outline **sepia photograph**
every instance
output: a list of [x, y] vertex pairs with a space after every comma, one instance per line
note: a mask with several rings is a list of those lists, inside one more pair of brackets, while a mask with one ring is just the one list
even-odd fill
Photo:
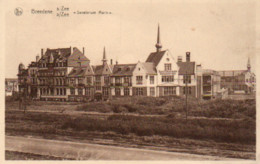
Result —
[[4, 86], [4, 135], [4, 161], [89, 161], [102, 161], [106, 160], [121, 161], [238, 161], [257, 162], [256, 143], [257, 138], [256, 131], [256, 69], [256, 1], [200, 0], [185, 0], [163, 1], [159, 0], [125, 1], [114, 0], [108, 1], [82, 0], [72, 1], [44, 1], [14, 0], [3, 1], [4, 53]]

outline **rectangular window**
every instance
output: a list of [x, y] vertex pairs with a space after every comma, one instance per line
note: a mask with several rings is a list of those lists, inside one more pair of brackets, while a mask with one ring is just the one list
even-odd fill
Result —
[[172, 69], [171, 68], [171, 64], [165, 64], [165, 71], [171, 71]]
[[187, 84], [191, 83], [191, 75], [184, 75], [183, 78], [183, 82], [184, 84], [189, 83]]
[[87, 77], [87, 84], [90, 85], [92, 84], [92, 77]]
[[121, 86], [121, 77], [115, 77], [115, 82], [116, 86]]
[[126, 86], [130, 86], [131, 84], [131, 77], [124, 77], [124, 82]]
[[70, 91], [71, 95], [75, 95], [75, 88], [71, 88]]
[[174, 76], [162, 76], [162, 82], [174, 82]]
[[83, 95], [83, 89], [82, 88], [78, 88], [78, 95]]
[[101, 86], [96, 86], [95, 89], [100, 91], [101, 90]]
[[141, 85], [143, 84], [143, 76], [136, 76], [136, 84]]
[[86, 96], [90, 96], [91, 94], [91, 89], [90, 88], [86, 88], [85, 90], [85, 94]]
[[155, 94], [155, 89], [156, 88], [152, 87], [150, 89], [150, 96], [154, 96]]
[[[95, 79], [95, 85], [101, 85], [101, 76], [96, 76]], [[101, 89], [102, 88], [98, 89], [101, 90]]]
[[60, 95], [63, 95], [63, 90], [64, 89], [60, 88]]
[[142, 96], [143, 94], [143, 88], [136, 88], [136, 95], [138, 96]]
[[150, 84], [154, 84], [154, 76], [150, 76]]
[[103, 87], [102, 93], [104, 96], [108, 96], [109, 94], [109, 88]]
[[186, 90], [187, 90], [187, 93], [190, 94], [191, 94], [191, 87], [186, 87], [188, 88], [184, 87], [183, 88], [183, 94], [186, 94]]
[[78, 78], [78, 84], [84, 84], [84, 79], [82, 78]]
[[124, 96], [129, 96], [130, 95], [130, 91], [129, 88], [124, 88]]
[[176, 87], [164, 87], [164, 95], [167, 96], [172, 95], [176, 95]]
[[95, 80], [99, 82], [101, 81], [101, 76], [96, 76], [96, 79]]
[[115, 88], [115, 94], [116, 96], [120, 96], [121, 95], [121, 91], [120, 88]]
[[75, 80], [76, 79], [72, 78], [70, 80], [70, 85], [74, 85], [75, 84]]
[[105, 85], [109, 85], [109, 83], [110, 81], [108, 76], [106, 76], [105, 75], [104, 80]]

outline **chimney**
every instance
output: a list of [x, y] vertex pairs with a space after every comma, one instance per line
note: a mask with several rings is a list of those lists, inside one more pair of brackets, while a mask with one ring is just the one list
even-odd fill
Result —
[[36, 62], [40, 61], [39, 60], [39, 55], [37, 55], [36, 58]]
[[190, 62], [190, 52], [186, 52], [186, 62]]
[[182, 62], [182, 56], [178, 56], [178, 62]]
[[113, 59], [111, 59], [110, 62], [111, 65], [113, 65]]
[[71, 56], [73, 52], [73, 47], [70, 47], [70, 51], [71, 55], [70, 53]]
[[82, 49], [83, 55], [85, 55], [85, 50], [83, 46], [83, 51]]
[[42, 57], [44, 53], [44, 49], [42, 47], [41, 52], [41, 57]]
[[116, 65], [118, 65], [118, 61], [116, 61]]

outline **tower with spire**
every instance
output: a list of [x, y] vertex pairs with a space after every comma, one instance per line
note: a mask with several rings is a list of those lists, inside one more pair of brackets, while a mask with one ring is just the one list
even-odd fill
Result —
[[106, 55], [105, 47], [104, 46], [103, 53], [103, 60], [102, 58], [103, 65], [107, 62]]
[[157, 52], [161, 51], [162, 45], [160, 39], [160, 27], [158, 23], [158, 28], [157, 37], [157, 41], [156, 46], [155, 44], [156, 50]]
[[248, 56], [247, 69], [249, 73], [251, 70], [250, 58]]

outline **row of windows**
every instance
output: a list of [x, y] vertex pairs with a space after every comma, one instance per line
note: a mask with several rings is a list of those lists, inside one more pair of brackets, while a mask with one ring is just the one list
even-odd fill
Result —
[[[57, 67], [66, 67], [67, 66], [67, 62], [56, 62], [55, 65]], [[45, 68], [47, 67], [47, 63], [42, 63], [38, 65], [40, 66], [38, 67]]]
[[[106, 96], [110, 95], [109, 94], [109, 88], [103, 88], [102, 94]], [[87, 96], [91, 96], [91, 88], [86, 88], [85, 91], [85, 95]], [[77, 91], [78, 91], [78, 95], [83, 95], [83, 88], [78, 88]], [[73, 95], [77, 94], [75, 93], [76, 89], [75, 88], [71, 88], [70, 90], [70, 94]]]
[[66, 85], [66, 80], [64, 79], [39, 79], [40, 85], [51, 85], [49, 84], [58, 85]]
[[174, 80], [174, 76], [162, 76], [162, 82], [173, 82]]
[[39, 72], [39, 76], [54, 76], [52, 75], [57, 76], [65, 76], [66, 75], [66, 71], [56, 71], [54, 72]]
[[192, 88], [190, 87], [183, 87], [183, 94], [186, 94], [187, 91], [187, 94], [191, 94], [191, 92]]
[[39, 72], [39, 76], [54, 76], [52, 75], [57, 76], [65, 76], [66, 75], [66, 71], [55, 71], [53, 72]]
[[[136, 88], [135, 91], [135, 95], [140, 96], [144, 95], [144, 88]], [[130, 94], [130, 90], [129, 88], [125, 88], [123, 89], [124, 95], [125, 96], [129, 96]], [[121, 89], [119, 88], [115, 88], [115, 95], [117, 96], [121, 96]], [[156, 88], [152, 87], [150, 89], [150, 96], [154, 96], [155, 94], [155, 89]]]
[[[130, 94], [130, 89], [128, 88], [124, 88], [123, 91], [125, 96], [129, 96]], [[121, 96], [121, 89], [119, 88], [115, 88], [115, 95], [117, 96]]]
[[131, 83], [131, 77], [125, 77], [123, 78], [119, 77], [115, 77], [115, 83], [117, 84], [121, 84], [122, 82], [125, 83]]
[[55, 63], [55, 66], [58, 67], [66, 67], [67, 65], [67, 63], [65, 62], [59, 62]]
[[52, 89], [44, 88], [40, 88], [40, 95], [66, 95], [66, 88], [57, 88], [56, 89], [50, 88]]
[[[136, 84], [138, 85], [142, 85], [143, 83], [143, 76], [136, 76]], [[154, 76], [150, 76], [150, 84], [154, 84]]]
[[172, 95], [176, 95], [176, 87], [164, 87], [164, 95], [167, 96]]
[[[116, 77], [115, 79], [115, 83], [118, 84], [122, 84], [122, 81], [127, 84], [131, 84], [131, 77], [126, 77], [122, 78], [120, 77]], [[174, 76], [162, 76], [162, 82], [174, 82]], [[138, 85], [142, 85], [143, 83], [143, 76], [136, 76], [136, 84]], [[96, 86], [101, 85], [101, 76], [96, 76], [95, 79], [95, 84]], [[183, 83], [191, 83], [191, 76], [184, 76]], [[76, 78], [71, 78], [68, 80], [70, 85], [72, 85], [76, 84]], [[88, 76], [87, 78], [86, 76], [86, 83], [88, 84], [92, 84], [92, 77]], [[108, 77], [104, 77], [104, 83], [108, 85], [110, 82], [110, 77], [106, 76]], [[155, 83], [155, 79], [154, 76], [150, 76], [150, 84], [154, 84]], [[84, 84], [84, 78], [77, 78], [78, 80], [78, 84]], [[64, 82], [59, 82], [59, 80], [56, 80], [56, 84], [60, 84], [61, 85], [65, 84], [65, 79]], [[40, 84], [46, 84], [48, 83], [44, 81], [46, 80], [41, 80], [40, 78]], [[111, 81], [112, 83], [112, 78]]]

